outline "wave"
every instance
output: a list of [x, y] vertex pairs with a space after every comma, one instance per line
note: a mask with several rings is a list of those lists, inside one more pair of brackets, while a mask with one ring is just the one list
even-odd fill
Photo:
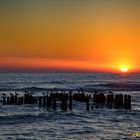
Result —
[[30, 123], [34, 121], [34, 120], [38, 120], [38, 121], [42, 119], [42, 120], [47, 119], [49, 119], [49, 116], [45, 115], [42, 113], [41, 113], [37, 115], [26, 114], [16, 115], [4, 116], [0, 116], [0, 124], [7, 125], [5, 124], [10, 125], [22, 123]]
[[81, 88], [86, 92], [93, 92], [94, 90], [105, 91], [111, 90], [114, 91], [140, 91], [140, 83], [134, 83], [129, 82], [125, 83], [105, 83], [99, 84], [101, 83], [91, 84], [87, 84], [80, 86], [79, 84], [79, 86], [75, 88], [76, 87], [71, 85], [69, 88], [69, 85], [65, 86], [65, 88], [61, 87], [61, 86], [56, 87], [58, 88], [52, 88], [46, 87], [48, 86], [41, 88], [43, 87], [37, 86], [32, 86], [20, 88], [6, 87], [8, 88], [2, 87], [1, 86], [0, 91], [31, 91], [35, 92], [51, 90], [56, 91], [63, 91], [72, 90], [76, 90], [80, 88]]
[[56, 80], [54, 81], [42, 82], [43, 84], [45, 83], [48, 84], [46, 83], [55, 84], [63, 84], [72, 83], [70, 81], [64, 80], [58, 81]]
[[136, 90], [140, 91], [140, 83], [109, 83], [107, 84], [100, 84], [100, 86], [106, 87], [114, 89], [123, 90], [129, 90], [129, 91], [133, 90], [138, 91]]
[[102, 90], [107, 91], [105, 90], [120, 91], [140, 91], [140, 83], [134, 83], [129, 82], [125, 83], [110, 83], [96, 84], [97, 85], [92, 84], [88, 84], [83, 87], [83, 89], [85, 89], [87, 91], [97, 90], [101, 90], [102, 92]]

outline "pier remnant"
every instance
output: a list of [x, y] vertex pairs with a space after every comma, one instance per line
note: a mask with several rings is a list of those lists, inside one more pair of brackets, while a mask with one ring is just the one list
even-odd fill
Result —
[[[66, 110], [72, 111], [73, 107], [73, 102], [84, 102], [86, 105], [86, 110], [89, 111], [90, 109], [90, 105], [92, 102], [91, 109], [95, 108], [104, 107], [105, 105], [110, 108], [121, 109], [131, 109], [131, 96], [126, 94], [125, 95], [121, 94], [112, 95], [114, 94], [112, 92], [107, 94], [97, 92], [93, 94], [85, 93], [84, 94], [83, 89], [81, 93], [81, 91], [77, 93], [78, 92], [67, 91], [69, 92], [63, 92], [65, 91], [59, 92], [55, 92], [51, 91], [51, 92], [44, 93], [43, 94], [42, 96], [35, 96], [32, 94], [26, 92], [24, 95], [16, 94], [18, 93], [7, 95], [3, 95], [2, 100], [2, 105], [14, 105], [33, 104], [38, 104], [39, 107], [42, 107], [47, 108], [48, 111], [52, 109], [52, 110], [56, 110], [59, 105], [62, 111], [68, 111]], [[75, 103], [74, 104], [75, 106]]]

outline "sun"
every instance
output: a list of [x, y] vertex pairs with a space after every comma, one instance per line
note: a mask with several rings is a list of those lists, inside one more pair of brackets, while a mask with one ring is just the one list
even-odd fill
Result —
[[128, 68], [126, 67], [121, 67], [120, 71], [121, 69], [121, 72], [125, 72], [124, 73], [128, 71]]

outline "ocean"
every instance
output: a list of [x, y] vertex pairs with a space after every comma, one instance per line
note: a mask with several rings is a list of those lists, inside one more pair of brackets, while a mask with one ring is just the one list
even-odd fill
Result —
[[132, 96], [132, 110], [102, 108], [92, 109], [88, 111], [83, 107], [85, 103], [75, 103], [73, 111], [64, 112], [59, 109], [56, 111], [49, 111], [45, 108], [40, 107], [37, 105], [7, 105], [3, 106], [1, 102], [0, 103], [0, 140], [70, 140], [116, 140], [139, 139], [132, 136], [132, 133], [135, 132], [140, 131], [140, 74], [123, 74], [101, 73], [0, 73], [0, 101], [2, 100], [3, 93], [7, 95], [17, 92], [22, 95], [26, 91], [27, 91], [34, 95], [42, 95], [42, 93], [51, 90], [59, 91], [77, 90], [82, 88], [85, 93], [93, 93], [96, 91], [107, 93], [111, 91], [115, 94], [128, 94]]

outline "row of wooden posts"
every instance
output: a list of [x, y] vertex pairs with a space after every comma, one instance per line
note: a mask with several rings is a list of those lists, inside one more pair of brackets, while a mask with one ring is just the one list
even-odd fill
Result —
[[46, 107], [48, 111], [49, 110], [56, 110], [57, 108], [57, 102], [60, 102], [60, 106], [62, 111], [72, 110], [73, 108], [73, 101], [81, 102], [85, 102], [85, 109], [88, 110], [100, 107], [100, 105], [103, 105], [109, 108], [113, 108], [117, 109], [122, 108], [127, 109], [131, 109], [131, 96], [126, 94], [125, 95], [121, 94], [116, 95], [110, 94], [105, 95], [104, 93], [84, 94], [86, 93], [72, 93], [70, 90], [69, 93], [53, 93], [41, 96], [33, 96], [32, 94], [26, 93], [22, 96], [16, 93], [13, 95], [14, 94], [10, 94], [10, 96], [3, 96], [2, 104], [5, 105], [14, 105], [33, 104], [38, 104], [40, 108], [41, 107]]

